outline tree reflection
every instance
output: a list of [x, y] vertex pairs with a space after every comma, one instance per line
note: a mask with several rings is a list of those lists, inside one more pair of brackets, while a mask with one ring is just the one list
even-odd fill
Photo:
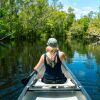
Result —
[[94, 66], [95, 62], [94, 64], [94, 58], [92, 53], [90, 52], [89, 51], [86, 55], [87, 59], [86, 60], [86, 67], [90, 69], [93, 69], [95, 65]]
[[73, 45], [72, 46], [72, 41], [69, 39], [67, 39], [66, 42], [66, 46], [67, 50], [66, 55], [67, 53], [67, 62], [70, 63], [72, 62], [72, 59], [74, 55], [74, 51], [72, 47]]
[[[97, 76], [98, 76], [99, 81], [100, 81], [100, 64], [99, 65], [97, 65]], [[99, 83], [100, 83], [100, 82]]]

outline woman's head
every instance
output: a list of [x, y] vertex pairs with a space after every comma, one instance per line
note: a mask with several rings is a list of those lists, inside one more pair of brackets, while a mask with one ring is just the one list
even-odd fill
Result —
[[46, 51], [48, 52], [52, 52], [52, 53], [56, 52], [58, 48], [58, 44], [56, 39], [54, 38], [49, 38], [47, 44]]
[[54, 38], [49, 38], [47, 42], [47, 45], [53, 48], [57, 48], [58, 46], [57, 40]]

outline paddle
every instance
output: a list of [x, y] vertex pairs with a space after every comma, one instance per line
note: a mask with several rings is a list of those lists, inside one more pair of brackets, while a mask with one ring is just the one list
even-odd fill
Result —
[[35, 69], [30, 75], [23, 79], [21, 81], [24, 86], [26, 86], [29, 81], [33, 75], [34, 75], [38, 73]]

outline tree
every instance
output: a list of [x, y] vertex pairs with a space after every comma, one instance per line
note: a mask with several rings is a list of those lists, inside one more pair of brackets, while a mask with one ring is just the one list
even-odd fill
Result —
[[73, 13], [74, 9], [70, 7], [68, 8], [67, 21], [67, 28], [66, 26], [67, 30], [69, 30], [71, 26], [75, 19], [75, 14]]
[[89, 26], [87, 32], [88, 34], [92, 35], [96, 35], [100, 34], [100, 18], [94, 18], [89, 24]]

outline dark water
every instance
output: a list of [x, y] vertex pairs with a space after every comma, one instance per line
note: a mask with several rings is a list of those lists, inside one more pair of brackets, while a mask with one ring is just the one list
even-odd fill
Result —
[[[41, 54], [45, 52], [45, 50], [46, 42], [40, 41], [36, 42], [36, 41], [31, 42], [25, 41], [19, 41], [15, 42], [13, 41], [9, 43], [0, 43], [0, 100], [17, 100], [18, 97], [24, 87], [21, 83], [20, 80], [22, 79], [30, 73], [35, 65], [38, 61], [40, 57]], [[73, 41], [67, 40], [65, 41], [59, 40], [59, 45], [61, 50], [64, 51], [67, 56], [67, 64], [68, 66], [72, 71], [80, 82], [84, 87], [93, 100], [100, 100], [100, 52], [100, 44], [96, 45], [92, 44], [87, 44], [81, 41]]]

